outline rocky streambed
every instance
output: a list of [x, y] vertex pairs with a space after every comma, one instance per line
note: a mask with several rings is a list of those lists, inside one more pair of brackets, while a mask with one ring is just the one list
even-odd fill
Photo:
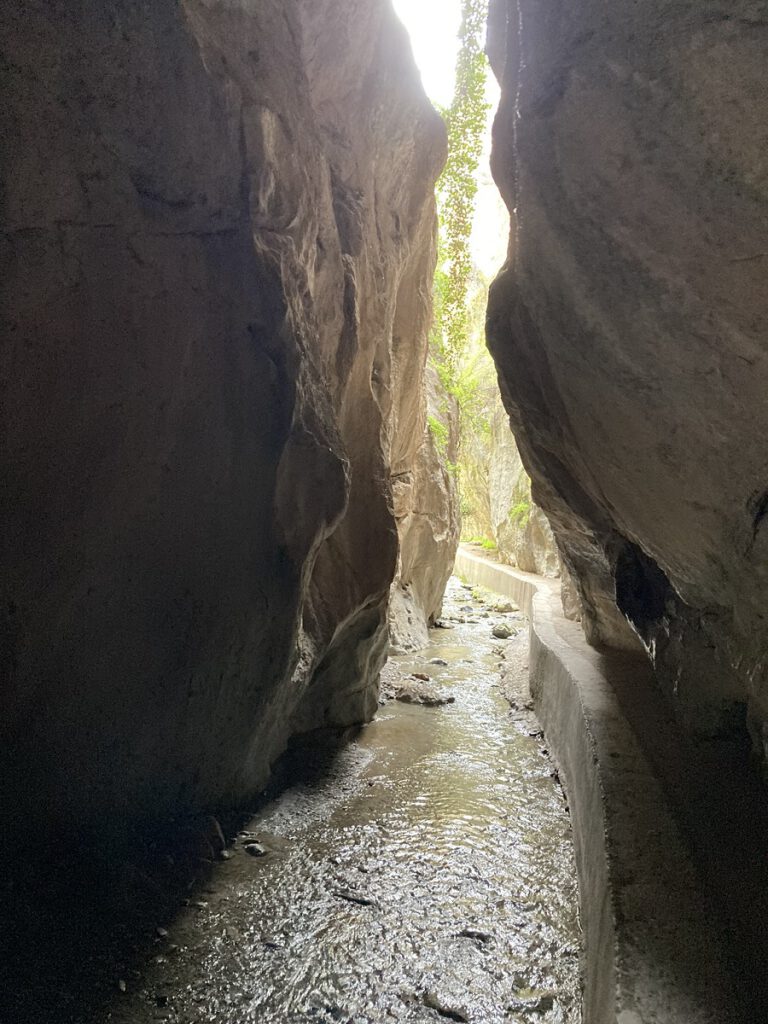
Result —
[[576, 880], [567, 807], [526, 695], [527, 630], [519, 612], [494, 610], [492, 602], [452, 579], [446, 600], [444, 628], [432, 630], [429, 648], [393, 658], [386, 672], [380, 715], [313, 780], [294, 785], [252, 819], [227, 851], [211, 882], [156, 936], [156, 957], [145, 971], [117, 979], [109, 1019], [124, 1024], [161, 1020], [184, 1024], [291, 1024], [306, 1021], [372, 1024], [379, 1021], [574, 1024], [580, 1021], [579, 935]]

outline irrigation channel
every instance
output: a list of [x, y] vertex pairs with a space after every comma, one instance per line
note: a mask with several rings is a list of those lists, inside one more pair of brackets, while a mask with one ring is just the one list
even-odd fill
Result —
[[[126, 1024], [160, 1020], [189, 1024], [290, 1024], [307, 1021], [365, 1024], [383, 1021], [572, 1024], [580, 1022], [579, 934], [576, 878], [567, 805], [527, 697], [527, 627], [521, 614], [492, 595], [474, 592], [454, 578], [448, 587], [442, 628], [433, 629], [427, 650], [392, 658], [385, 672], [385, 694], [377, 719], [335, 757], [320, 778], [293, 786], [249, 822], [205, 890], [157, 937], [157, 955], [142, 976], [122, 979], [108, 1019]], [[393, 699], [395, 692], [404, 698], [449, 701], [434, 707]]]

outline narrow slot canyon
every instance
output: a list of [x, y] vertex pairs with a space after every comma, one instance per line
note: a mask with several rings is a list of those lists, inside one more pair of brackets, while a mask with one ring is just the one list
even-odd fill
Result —
[[768, 276], [768, 7], [764, 1], [570, 0], [33, 0], [0, 5], [2, 180], [2, 557], [0, 616], [0, 1024], [303, 1024], [440, 1024], [761, 1024], [768, 1019], [768, 533]]

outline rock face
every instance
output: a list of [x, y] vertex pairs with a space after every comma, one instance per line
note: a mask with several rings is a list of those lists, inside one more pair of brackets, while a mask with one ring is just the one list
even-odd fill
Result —
[[644, 4], [494, 0], [489, 48], [504, 93], [495, 126], [494, 173], [513, 216], [510, 258], [492, 291], [488, 330], [505, 400], [538, 503], [546, 510], [579, 590], [587, 633], [593, 641], [626, 646], [638, 635], [654, 659], [660, 679], [686, 723], [709, 734], [734, 725], [743, 730], [746, 712], [758, 753], [765, 754], [768, 712], [768, 533], [766, 526], [768, 463], [762, 439], [768, 427], [768, 163], [767, 23], [765, 5], [747, 0], [703, 5], [656, 0]]
[[363, 721], [375, 708], [378, 672], [386, 652], [388, 593], [399, 553], [390, 484], [423, 443], [423, 413], [403, 397], [421, 382], [433, 258], [433, 184], [444, 157], [444, 129], [424, 96], [403, 30], [386, 0], [241, 3], [181, 0], [70, 4], [59, 1], [2, 7], [3, 85], [3, 482], [1, 766], [5, 820], [45, 827], [76, 819], [78, 828], [239, 800], [261, 786], [291, 733]]
[[[390, 637], [393, 649], [401, 651], [418, 650], [428, 644], [428, 627], [440, 614], [444, 591], [454, 564], [459, 534], [458, 500], [455, 480], [447, 467], [451, 450], [442, 450], [427, 422], [444, 422], [446, 437], [451, 438], [456, 415], [432, 366], [426, 370], [426, 390], [401, 391], [415, 406], [413, 420], [406, 419], [407, 430], [400, 428], [396, 435], [397, 457], [392, 460], [393, 474], [392, 485], [400, 542], [400, 557], [390, 603]], [[428, 322], [429, 299], [421, 295], [422, 323]], [[421, 432], [410, 427], [411, 421], [421, 426]]]
[[507, 416], [500, 408], [491, 425], [489, 472], [489, 498], [492, 533], [502, 560], [523, 570], [545, 576], [556, 577], [560, 571], [559, 557], [553, 535], [545, 514], [531, 499], [529, 482], [513, 435], [510, 430]]

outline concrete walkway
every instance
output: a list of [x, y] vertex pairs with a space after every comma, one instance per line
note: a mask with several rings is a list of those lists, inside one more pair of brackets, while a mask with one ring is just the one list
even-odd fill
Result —
[[[474, 551], [461, 547], [455, 569], [462, 578], [514, 599], [529, 617], [531, 632], [530, 682], [538, 714], [567, 791], [574, 829], [584, 941], [584, 1024], [756, 1024], [768, 1019], [765, 1013], [764, 946], [744, 902], [764, 899], [760, 883], [747, 885], [743, 867], [768, 831], [744, 837], [723, 822], [730, 798], [721, 783], [722, 762], [711, 761], [678, 732], [644, 657], [594, 650], [586, 644], [580, 626], [563, 618], [558, 584], [491, 561]], [[730, 790], [738, 789], [741, 804], [751, 777], [732, 761]], [[750, 825], [766, 817], [757, 801]], [[739, 852], [726, 850], [728, 833]]]

